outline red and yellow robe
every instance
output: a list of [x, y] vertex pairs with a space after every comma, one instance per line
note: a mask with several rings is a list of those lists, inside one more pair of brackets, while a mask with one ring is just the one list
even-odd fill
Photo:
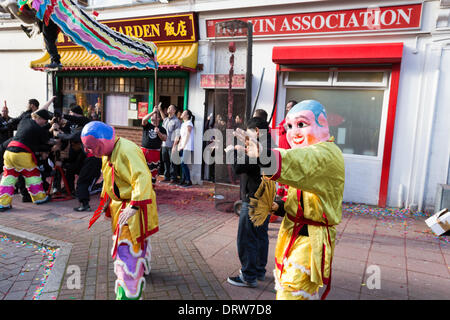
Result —
[[[332, 141], [318, 143], [307, 147], [287, 150], [281, 149], [275, 149], [277, 160], [277, 172], [271, 179], [289, 186], [288, 195], [284, 208], [286, 213], [280, 227], [275, 253], [276, 267], [274, 273], [277, 292], [277, 299], [312, 299], [317, 298], [318, 289], [325, 284], [329, 284], [331, 273], [331, 263], [334, 250], [336, 234], [335, 226], [341, 222], [342, 214], [342, 205], [345, 175], [344, 160], [340, 150]], [[302, 224], [308, 224], [308, 236], [297, 235]], [[303, 206], [300, 206], [299, 196], [303, 196]]]

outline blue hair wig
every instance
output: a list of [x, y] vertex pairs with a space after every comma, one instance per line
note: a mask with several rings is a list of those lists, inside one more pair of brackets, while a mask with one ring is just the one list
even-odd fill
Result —
[[298, 103], [293, 107], [291, 109], [286, 116], [288, 116], [297, 113], [301, 111], [306, 110], [312, 111], [315, 117], [315, 120], [318, 126], [323, 127], [321, 126], [318, 120], [320, 115], [322, 113], [327, 120], [327, 115], [324, 107], [318, 101], [314, 100], [304, 100]]

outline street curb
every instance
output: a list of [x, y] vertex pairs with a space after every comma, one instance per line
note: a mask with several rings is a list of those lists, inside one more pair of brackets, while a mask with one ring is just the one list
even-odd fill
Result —
[[20, 240], [35, 243], [42, 246], [45, 246], [59, 249], [54, 262], [53, 266], [38, 300], [53, 300], [58, 295], [62, 280], [65, 273], [66, 266], [72, 249], [72, 245], [73, 244], [49, 238], [36, 234], [0, 225], [0, 233], [12, 237], [16, 240]]

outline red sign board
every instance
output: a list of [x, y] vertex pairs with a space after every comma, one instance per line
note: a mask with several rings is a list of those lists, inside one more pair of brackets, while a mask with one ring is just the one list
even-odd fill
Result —
[[138, 105], [138, 118], [141, 119], [145, 117], [148, 113], [148, 103], [144, 102], [139, 102]]
[[[357, 9], [291, 14], [236, 18], [230, 19], [222, 19], [206, 20], [207, 38], [222, 37], [230, 37], [230, 30], [220, 27], [216, 34], [216, 23], [231, 20], [241, 20], [247, 22], [251, 22], [253, 26], [253, 36], [293, 35], [317, 33], [325, 33], [386, 30], [415, 29], [420, 28], [422, 8], [422, 3], [415, 4], [381, 7], [373, 7]], [[233, 35], [240, 35], [238, 32]]]
[[[229, 89], [229, 74], [202, 74], [201, 77], [200, 87], [206, 89]], [[232, 89], [245, 89], [246, 85], [245, 84], [245, 78], [246, 78], [245, 74], [237, 74], [232, 76]]]
[[[129, 36], [135, 37], [147, 41], [151, 41], [156, 43], [196, 42], [198, 39], [197, 35], [198, 33], [195, 13], [189, 13], [187, 14], [183, 14], [167, 16], [148, 17], [128, 19], [99, 21], [114, 30]], [[58, 48], [59, 47], [77, 46], [68, 37], [60, 33], [57, 43]]]

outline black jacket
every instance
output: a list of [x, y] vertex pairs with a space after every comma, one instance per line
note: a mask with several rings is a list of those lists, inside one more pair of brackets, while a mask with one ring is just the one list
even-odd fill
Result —
[[[11, 141], [16, 141], [20, 142], [29, 148], [34, 152], [44, 151], [48, 151], [52, 148], [48, 144], [50, 137], [50, 135], [47, 128], [39, 126], [33, 119], [29, 118], [25, 118], [21, 120], [18, 126], [16, 134]], [[6, 150], [13, 152], [24, 152], [23, 148], [15, 147], [8, 147]]]
[[[238, 155], [238, 151], [234, 151], [234, 162], [233, 167], [235, 174], [240, 175], [240, 186], [241, 200], [249, 203], [249, 198], [253, 197], [259, 186], [261, 182], [261, 167], [266, 167], [270, 166], [270, 163], [266, 164], [262, 164], [259, 159], [252, 159], [243, 153]], [[267, 140], [267, 151], [270, 158], [271, 152], [272, 140], [269, 132], [266, 138]]]

